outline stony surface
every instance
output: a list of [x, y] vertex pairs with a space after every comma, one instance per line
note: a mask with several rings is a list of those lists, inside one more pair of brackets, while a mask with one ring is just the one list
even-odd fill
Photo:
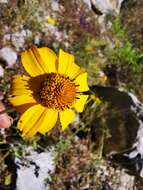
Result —
[[103, 1], [97, 0], [91, 0], [92, 5], [100, 11], [102, 11], [100, 12], [106, 15], [114, 15], [112, 16], [119, 14], [120, 12], [120, 10], [122, 3], [124, 0], [101, 0]]
[[40, 153], [40, 154], [33, 150], [32, 147], [29, 147], [26, 151], [26, 155], [23, 160], [22, 160], [18, 158], [19, 157], [15, 158], [15, 162], [18, 168], [17, 171], [17, 180], [16, 189], [19, 190], [33, 190], [31, 189], [38, 190], [47, 190], [49, 189], [47, 185], [45, 185], [45, 181], [48, 180], [50, 181], [51, 180], [49, 175], [47, 174], [49, 173], [53, 173], [54, 171], [55, 166], [54, 161], [54, 150], [51, 149], [51, 150]]
[[8, 47], [2, 47], [4, 48], [0, 49], [0, 58], [6, 61], [8, 67], [13, 67], [13, 66], [16, 62], [17, 58], [17, 54], [16, 53], [12, 48]]

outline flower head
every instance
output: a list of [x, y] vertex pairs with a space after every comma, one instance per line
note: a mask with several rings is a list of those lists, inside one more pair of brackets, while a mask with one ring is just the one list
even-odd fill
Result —
[[48, 23], [52, 24], [56, 24], [57, 20], [53, 18], [49, 17], [48, 16], [47, 21]]
[[59, 119], [63, 130], [72, 122], [75, 116], [75, 111], [82, 112], [88, 96], [82, 93], [89, 90], [87, 83], [87, 73], [77, 65], [74, 62], [74, 56], [61, 50], [59, 52], [59, 57], [50, 49], [46, 47], [38, 48], [36, 46], [32, 46], [29, 50], [23, 51], [21, 57], [22, 63], [29, 76], [25, 75], [16, 75], [12, 77], [11, 94], [9, 100], [22, 114], [18, 122], [18, 128], [23, 132], [23, 136], [31, 137], [38, 132], [44, 134], [52, 129], [55, 125], [58, 119]]

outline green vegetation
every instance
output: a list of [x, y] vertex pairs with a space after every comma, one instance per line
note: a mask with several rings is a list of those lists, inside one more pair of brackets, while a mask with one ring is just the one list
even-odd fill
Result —
[[117, 17], [117, 18], [113, 20], [112, 26], [113, 32], [115, 35], [115, 40], [113, 48], [109, 49], [109, 52], [107, 52], [107, 56], [109, 59], [109, 64], [116, 64], [117, 67], [121, 67], [126, 68], [127, 66], [129, 70], [129, 67], [133, 72], [133, 74], [141, 72], [142, 69], [143, 53], [138, 50], [139, 49], [134, 48], [130, 41], [128, 40], [126, 31], [124, 29], [121, 23], [120, 17]]
[[118, 66], [116, 67], [121, 67], [126, 68], [126, 67], [130, 68], [133, 72], [134, 74], [137, 73], [141, 72], [142, 66], [143, 57], [143, 53], [140, 53], [140, 52], [131, 46], [133, 45], [129, 42], [125, 42], [125, 43], [121, 45], [122, 44], [115, 44], [115, 46], [114, 48], [109, 50], [108, 55], [108, 59], [109, 57], [110, 64], [114, 64]]

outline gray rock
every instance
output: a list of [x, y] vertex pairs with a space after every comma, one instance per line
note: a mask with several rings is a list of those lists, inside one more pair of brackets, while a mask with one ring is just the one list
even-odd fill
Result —
[[54, 153], [53, 149], [40, 153], [38, 153], [31, 148], [29, 147], [27, 150], [27, 154], [28, 154], [23, 160], [17, 157], [16, 156], [15, 162], [18, 167], [17, 174], [16, 190], [47, 190], [49, 189], [46, 183], [46, 179], [50, 179], [49, 173], [55, 172], [54, 171], [55, 167], [54, 158]]
[[102, 13], [106, 15], [118, 15], [120, 11], [121, 5], [124, 0], [90, 0], [92, 5], [98, 10]]
[[17, 54], [16, 53], [12, 48], [8, 47], [2, 47], [4, 48], [0, 49], [0, 58], [1, 58], [7, 62], [8, 66], [8, 67], [12, 67], [15, 62], [16, 62], [17, 58]]

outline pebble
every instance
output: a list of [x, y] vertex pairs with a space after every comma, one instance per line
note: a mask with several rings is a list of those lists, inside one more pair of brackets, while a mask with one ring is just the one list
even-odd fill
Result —
[[59, 3], [57, 1], [53, 0], [51, 3], [51, 7], [53, 11], [59, 11]]
[[12, 67], [15, 63], [17, 59], [17, 54], [16, 53], [12, 48], [8, 47], [2, 47], [4, 48], [0, 49], [0, 58], [1, 58], [7, 62], [8, 66], [8, 67]]
[[102, 13], [106, 15], [118, 15], [120, 12], [121, 5], [124, 0], [101, 0], [103, 1], [99, 0], [91, 0], [91, 2], [93, 5], [94, 6]]
[[4, 70], [2, 66], [0, 64], [0, 77], [3, 77], [4, 73]]

